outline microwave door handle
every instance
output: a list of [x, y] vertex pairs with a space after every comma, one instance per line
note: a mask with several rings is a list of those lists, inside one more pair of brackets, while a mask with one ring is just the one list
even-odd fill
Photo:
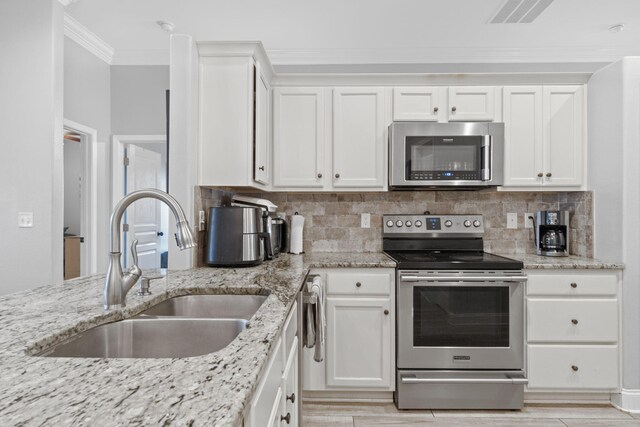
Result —
[[481, 172], [483, 181], [491, 181], [491, 173], [492, 147], [492, 135], [484, 135], [483, 139], [481, 151], [482, 163], [482, 167]]

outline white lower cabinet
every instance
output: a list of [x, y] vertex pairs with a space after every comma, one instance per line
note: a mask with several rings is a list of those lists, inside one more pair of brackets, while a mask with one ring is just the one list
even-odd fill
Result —
[[528, 277], [527, 292], [527, 372], [529, 380], [528, 391], [537, 392], [561, 391], [582, 392], [616, 391], [620, 385], [619, 361], [620, 355], [620, 305], [618, 288], [620, 280], [619, 271], [575, 270], [532, 270], [527, 272]]

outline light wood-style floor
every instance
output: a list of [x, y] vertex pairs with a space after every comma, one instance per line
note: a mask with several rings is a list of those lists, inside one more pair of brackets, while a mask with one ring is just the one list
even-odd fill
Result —
[[303, 403], [304, 427], [339, 427], [392, 426], [415, 427], [423, 426], [432, 427], [452, 427], [456, 426], [467, 427], [475, 426], [508, 427], [547, 427], [623, 427], [640, 426], [640, 414], [629, 414], [605, 405], [583, 405], [559, 406], [527, 405], [522, 411], [447, 410], [399, 411], [393, 403], [371, 404]]

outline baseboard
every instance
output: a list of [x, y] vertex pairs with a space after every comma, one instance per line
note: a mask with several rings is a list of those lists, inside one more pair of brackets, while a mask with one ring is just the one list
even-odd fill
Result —
[[607, 392], [598, 393], [590, 392], [586, 393], [574, 392], [560, 392], [555, 391], [551, 392], [525, 392], [524, 397], [525, 404], [559, 405], [573, 404], [580, 405], [611, 405], [611, 394]]
[[308, 403], [345, 403], [349, 402], [358, 403], [388, 403], [393, 402], [393, 392], [354, 391], [303, 391], [303, 402]]
[[619, 409], [626, 412], [635, 413], [640, 413], [640, 390], [636, 389], [622, 389], [621, 393], [616, 393], [611, 395], [611, 401], [614, 406]]

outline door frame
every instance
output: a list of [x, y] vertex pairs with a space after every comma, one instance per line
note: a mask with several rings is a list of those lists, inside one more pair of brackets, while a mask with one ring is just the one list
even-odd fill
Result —
[[82, 222], [81, 227], [81, 235], [87, 238], [88, 242], [83, 243], [81, 254], [81, 276], [85, 276], [92, 275], [97, 273], [97, 265], [98, 247], [97, 243], [98, 233], [98, 219], [97, 210], [98, 199], [97, 170], [97, 130], [68, 119], [63, 119], [63, 131], [71, 131], [82, 135], [83, 143], [83, 176], [82, 207], [81, 218]]

